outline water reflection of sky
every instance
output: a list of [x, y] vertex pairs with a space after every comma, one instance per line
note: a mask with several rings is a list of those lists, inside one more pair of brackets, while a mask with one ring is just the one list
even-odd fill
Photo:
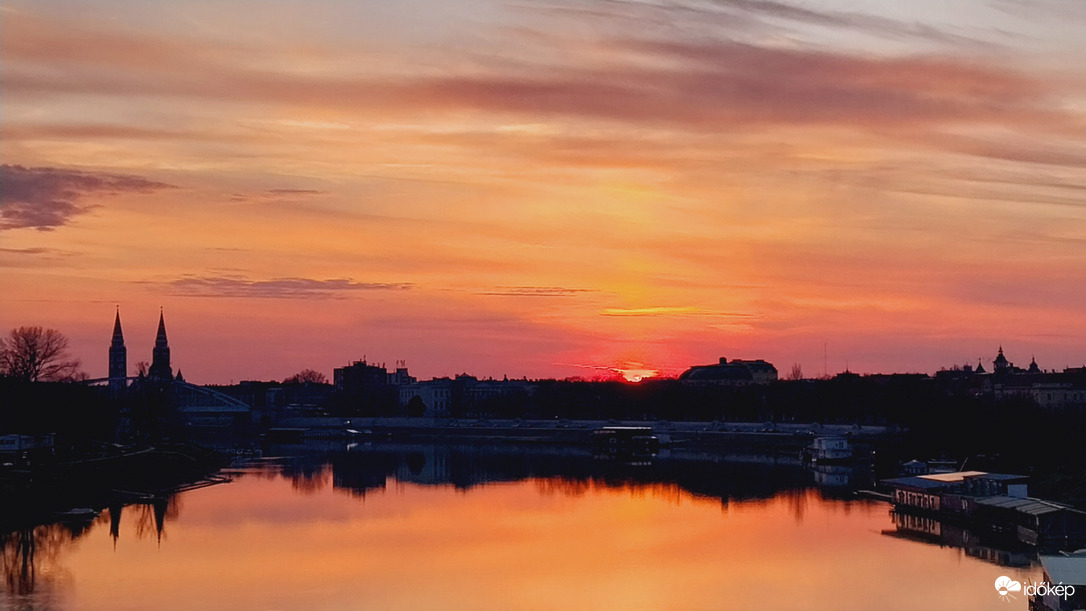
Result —
[[536, 477], [459, 487], [406, 482], [392, 476], [364, 491], [335, 485], [337, 476], [330, 465], [311, 465], [301, 477], [291, 466], [276, 465], [238, 473], [233, 483], [182, 493], [170, 506], [161, 538], [147, 530], [145, 511], [131, 505], [122, 511], [117, 540], [111, 536], [108, 511], [77, 538], [56, 535], [49, 557], [40, 563], [38, 588], [14, 607], [29, 609], [496, 609], [891, 609], [1026, 609], [1024, 597], [1010, 606], [999, 603], [992, 584], [997, 576], [1038, 577], [1032, 572], [984, 563], [958, 550], [880, 535], [893, 525], [884, 502], [834, 500], [813, 489], [786, 489], [767, 497], [729, 501], [695, 494], [673, 482], [611, 483], [599, 478]]

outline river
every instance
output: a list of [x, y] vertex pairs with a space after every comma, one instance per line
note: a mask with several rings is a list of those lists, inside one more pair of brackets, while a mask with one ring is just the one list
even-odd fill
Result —
[[1002, 601], [992, 585], [1001, 574], [1023, 581], [1042, 577], [1030, 554], [987, 548], [939, 525], [894, 520], [888, 503], [854, 496], [851, 472], [813, 474], [785, 457], [676, 455], [640, 462], [600, 459], [569, 449], [385, 444], [340, 449], [276, 448], [227, 469], [228, 483], [183, 492], [159, 503], [107, 508], [98, 515], [9, 534], [5, 537], [0, 608], [23, 611], [66, 610], [517, 610], [622, 609], [645, 610], [968, 610], [1027, 609], [1025, 597]]

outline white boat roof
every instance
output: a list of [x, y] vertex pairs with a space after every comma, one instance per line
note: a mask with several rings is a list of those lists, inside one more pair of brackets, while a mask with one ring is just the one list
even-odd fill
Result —
[[966, 477], [970, 477], [987, 474], [986, 472], [978, 471], [958, 471], [960, 472], [942, 473], [922, 475], [918, 476], [923, 479], [934, 481], [949, 483], [954, 483], [963, 481]]
[[1055, 556], [1043, 555], [1039, 557], [1050, 582], [1067, 584], [1078, 586], [1086, 586], [1086, 556], [1075, 555], [1069, 556]]

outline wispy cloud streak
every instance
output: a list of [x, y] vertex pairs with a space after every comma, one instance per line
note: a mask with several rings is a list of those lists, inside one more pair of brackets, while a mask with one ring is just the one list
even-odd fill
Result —
[[602, 316], [633, 317], [705, 317], [751, 319], [757, 319], [757, 315], [748, 313], [715, 311], [692, 306], [654, 306], [638, 308], [607, 308], [600, 312]]
[[226, 275], [224, 276], [187, 276], [164, 283], [164, 288], [171, 294], [181, 296], [204, 297], [257, 298], [292, 299], [335, 298], [359, 292], [372, 291], [397, 291], [411, 289], [412, 283], [389, 283], [357, 282], [348, 278], [318, 279], [293, 277], [264, 280], [253, 280], [242, 276]]
[[557, 287], [542, 287], [524, 286], [522, 287], [498, 287], [494, 289], [477, 293], [478, 295], [489, 296], [518, 297], [571, 297], [589, 293], [596, 292], [592, 289]]

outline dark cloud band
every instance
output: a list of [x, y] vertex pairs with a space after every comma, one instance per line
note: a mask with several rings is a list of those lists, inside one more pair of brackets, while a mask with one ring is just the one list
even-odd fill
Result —
[[32, 228], [47, 231], [66, 224], [74, 217], [92, 210], [95, 205], [80, 203], [83, 198], [92, 194], [149, 193], [174, 187], [168, 184], [152, 181], [138, 176], [109, 173], [100, 173], [49, 167], [28, 167], [4, 164], [0, 169], [0, 229]]

